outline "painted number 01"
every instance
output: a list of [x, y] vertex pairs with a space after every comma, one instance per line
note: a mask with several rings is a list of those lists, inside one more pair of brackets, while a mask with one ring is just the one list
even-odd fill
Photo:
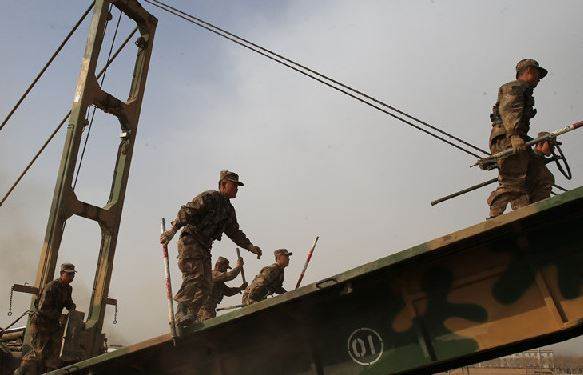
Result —
[[383, 342], [379, 334], [374, 330], [367, 328], [361, 328], [354, 331], [350, 336], [348, 340], [348, 352], [352, 359], [357, 363], [361, 365], [370, 365], [379, 360], [383, 352]]

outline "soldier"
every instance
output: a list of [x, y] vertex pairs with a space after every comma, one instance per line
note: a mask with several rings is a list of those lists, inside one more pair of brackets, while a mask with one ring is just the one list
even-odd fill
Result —
[[219, 189], [206, 191], [196, 196], [192, 201], [181, 207], [176, 218], [172, 223], [172, 227], [161, 235], [160, 242], [166, 244], [171, 240], [178, 230], [182, 228], [178, 244], [178, 265], [183, 277], [183, 281], [180, 289], [175, 296], [177, 303], [176, 321], [178, 325], [183, 326], [193, 325], [199, 315], [199, 311], [209, 297], [212, 284], [211, 250], [213, 242], [221, 239], [223, 232], [239, 246], [260, 257], [262, 253], [258, 246], [254, 246], [239, 227], [236, 217], [235, 209], [229, 201], [237, 196], [238, 186], [245, 186], [239, 180], [239, 176], [233, 172], [224, 170], [220, 172]]
[[212, 272], [212, 287], [210, 296], [205, 304], [201, 309], [199, 313], [199, 320], [202, 321], [216, 317], [216, 309], [224, 297], [225, 296], [229, 297], [242, 292], [248, 286], [247, 282], [238, 287], [229, 287], [224, 283], [234, 279], [240, 273], [244, 263], [242, 258], [238, 258], [236, 268], [231, 269], [228, 258], [219, 257]]
[[285, 249], [274, 250], [274, 252], [276, 262], [272, 265], [264, 267], [245, 290], [243, 295], [242, 302], [245, 306], [266, 299], [268, 295], [275, 294], [282, 294], [287, 292], [283, 287], [284, 275], [284, 268], [288, 266], [289, 262], [289, 257], [293, 254]]
[[70, 284], [73, 280], [76, 272], [73, 263], [62, 263], [59, 278], [48, 283], [41, 292], [36, 304], [36, 310], [33, 315], [29, 326], [32, 349], [23, 356], [20, 368], [16, 370], [14, 374], [38, 374], [51, 371], [60, 367], [60, 362], [58, 358], [61, 347], [61, 342], [63, 331], [63, 325], [61, 321], [62, 308], [65, 308], [70, 311], [75, 310], [76, 306], [72, 300], [72, 288]]
[[[539, 81], [547, 75], [547, 70], [539, 66], [537, 61], [530, 59], [523, 59], [516, 65], [516, 80], [505, 84], [500, 87], [497, 101], [494, 106], [491, 116], [492, 128], [489, 143], [492, 154], [511, 148], [515, 150], [513, 154], [498, 161], [499, 177], [499, 187], [491, 193], [487, 201], [490, 207], [490, 217], [496, 217], [504, 212], [509, 202], [513, 210], [549, 197], [554, 180], [553, 176], [546, 166], [543, 158], [525, 146], [525, 142], [532, 139], [527, 134], [530, 128], [530, 120], [538, 113], [534, 107], [533, 89], [538, 85]], [[544, 149], [549, 150], [545, 145]]]

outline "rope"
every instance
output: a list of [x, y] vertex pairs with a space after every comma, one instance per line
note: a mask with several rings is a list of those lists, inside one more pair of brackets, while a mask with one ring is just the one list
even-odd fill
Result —
[[[8, 190], [0, 201], [0, 208], [30, 169], [35, 162], [45, 149], [67, 120], [71, 113], [70, 109], [69, 111], [64, 117], [59, 124], [53, 131], [42, 146], [38, 151], [33, 158], [24, 169], [16, 180]], [[97, 78], [98, 80], [104, 74], [111, 64], [116, 58], [136, 32], [137, 32], [137, 28], [135, 28], [119, 47], [111, 58], [107, 62], [98, 75]]]
[[[478, 158], [482, 157], [475, 153], [455, 144], [450, 141], [415, 124], [378, 106], [381, 106], [389, 109], [409, 119], [417, 122], [443, 135], [455, 140], [484, 154], [489, 156], [489, 153], [453, 135], [423, 121], [371, 96], [305, 66], [274, 52], [227, 31], [197, 17], [177, 9], [158, 0], [143, 0], [146, 2], [166, 12], [174, 15], [235, 43], [241, 46], [259, 54], [275, 62], [285, 66], [303, 75], [319, 82], [333, 89], [351, 97], [398, 120], [407, 124], [468, 154]], [[356, 96], [355, 94], [359, 95], [365, 98], [366, 100]]]
[[[90, 137], [92, 127], [94, 120], [97, 107], [93, 105], [93, 108], [90, 122], [89, 123], [86, 136], [84, 141], [82, 150], [76, 172], [73, 184], [72, 185], [73, 191], [77, 184], [80, 171], [81, 170], [87, 146], [88, 141]], [[122, 14], [120, 9], [119, 15], [109, 51], [108, 54], [108, 60], [110, 59], [113, 52], [114, 45], [117, 37]], [[106, 75], [104, 73], [101, 79], [100, 85], [102, 88]], [[113, 5], [111, 3], [109, 10], [111, 12]], [[106, 21], [105, 29], [110, 21]]]
[[10, 111], [0, 125], [0, 132], [7, 123], [36, 84], [64, 47], [94, 6], [94, 2], [93, 1], [84, 13], [83, 13], [81, 17], [69, 32], [65, 38], [54, 52], [50, 58], [33, 80], [32, 82], [21, 96], [17, 102]]

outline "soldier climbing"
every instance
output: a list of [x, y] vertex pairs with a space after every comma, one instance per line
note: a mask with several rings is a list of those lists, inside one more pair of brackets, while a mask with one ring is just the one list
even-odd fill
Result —
[[286, 249], [280, 249], [274, 251], [275, 258], [276, 262], [269, 266], [264, 267], [254, 279], [250, 285], [246, 288], [242, 298], [243, 305], [249, 305], [265, 299], [272, 294], [283, 294], [287, 292], [283, 287], [284, 277], [284, 270], [289, 264], [289, 257], [293, 254]]
[[176, 324], [183, 327], [190, 326], [198, 320], [200, 310], [207, 302], [211, 294], [212, 282], [211, 251], [213, 242], [221, 239], [223, 232], [239, 246], [256, 255], [260, 258], [262, 254], [260, 247], [253, 245], [239, 226], [234, 208], [229, 200], [237, 197], [238, 186], [245, 186], [239, 179], [238, 174], [227, 170], [220, 171], [219, 190], [209, 190], [198, 195], [190, 202], [181, 207], [176, 218], [172, 223], [172, 227], [161, 235], [160, 242], [166, 245], [172, 239], [179, 229], [182, 229], [178, 243], [178, 265], [183, 277], [183, 281], [180, 289], [174, 298], [177, 303]]

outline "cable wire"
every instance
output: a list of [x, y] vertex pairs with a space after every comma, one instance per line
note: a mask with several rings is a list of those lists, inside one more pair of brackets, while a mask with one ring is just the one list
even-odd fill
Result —
[[[69, 111], [64, 117], [59, 124], [53, 131], [35, 155], [8, 190], [4, 195], [0, 201], [0, 207], [2, 207], [5, 202], [11, 194], [22, 179], [27, 173], [45, 149], [65, 123], [71, 113], [70, 109]], [[97, 76], [97, 79], [100, 79], [105, 73], [111, 64], [117, 57], [131, 39], [138, 29], [136, 27], [118, 48], [114, 54], [107, 62]]]
[[[283, 56], [239, 36], [214, 25], [195, 16], [182, 11], [163, 2], [158, 0], [143, 0], [156, 7], [196, 25], [233, 42], [241, 46], [266, 57], [295, 71], [349, 96], [359, 101], [385, 113], [425, 133], [477, 158], [482, 157], [474, 153], [453, 143], [434, 133], [430, 132], [415, 125], [410, 122], [379, 107], [378, 105], [389, 109], [409, 119], [417, 122], [437, 132], [488, 156], [488, 152], [441, 129], [425, 122], [361, 91], [353, 88], [336, 80]], [[362, 96], [365, 100], [354, 95], [355, 94]], [[366, 101], [371, 100], [373, 103]]]
[[21, 96], [17, 102], [12, 108], [0, 125], [0, 131], [4, 128], [7, 123], [33, 88], [43, 75], [64, 47], [94, 6], [94, 2], [93, 1], [84, 13], [83, 13], [81, 17], [69, 32], [65, 38], [54, 52], [50, 58], [37, 75], [32, 82]]

